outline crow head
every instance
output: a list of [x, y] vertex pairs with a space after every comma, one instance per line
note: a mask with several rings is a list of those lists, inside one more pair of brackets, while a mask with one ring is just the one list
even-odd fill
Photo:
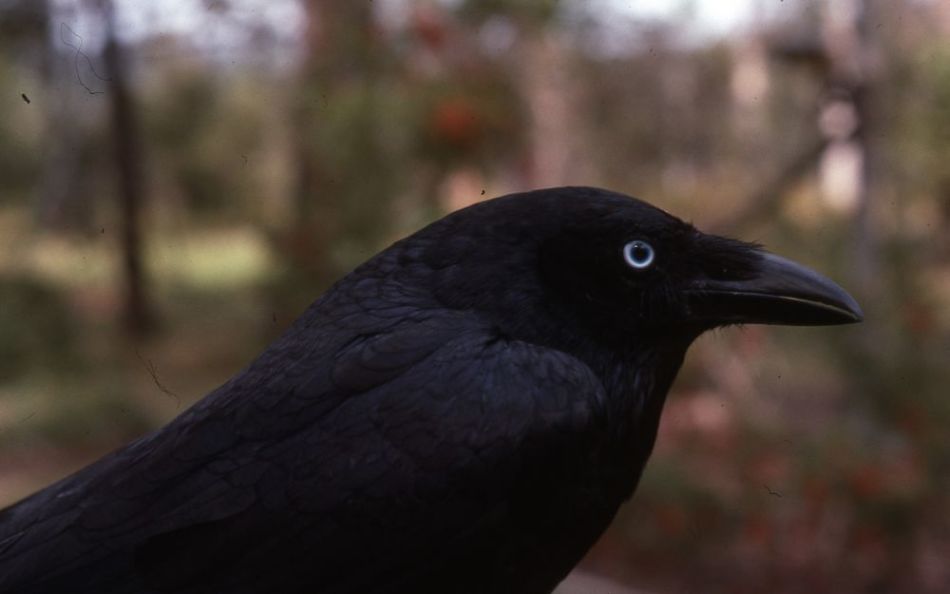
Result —
[[522, 338], [542, 342], [573, 343], [582, 335], [611, 349], [671, 340], [685, 346], [703, 331], [722, 325], [747, 323], [813, 325], [854, 323], [863, 319], [858, 303], [832, 281], [794, 262], [766, 252], [757, 245], [707, 234], [647, 203], [615, 193], [591, 188], [558, 188], [513, 195], [482, 203], [438, 222], [439, 240], [430, 247], [429, 260], [439, 272], [436, 291], [446, 303], [482, 310], [499, 321], [499, 327]]

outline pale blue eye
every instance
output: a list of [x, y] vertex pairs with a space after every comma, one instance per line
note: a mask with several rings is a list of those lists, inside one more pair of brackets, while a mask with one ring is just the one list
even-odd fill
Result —
[[635, 269], [641, 270], [650, 267], [654, 261], [655, 253], [651, 245], [641, 240], [634, 240], [625, 245], [623, 251], [624, 258], [627, 264]]

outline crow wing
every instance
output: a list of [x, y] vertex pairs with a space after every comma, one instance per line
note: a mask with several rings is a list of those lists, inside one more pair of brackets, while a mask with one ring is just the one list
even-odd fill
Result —
[[549, 521], [538, 501], [560, 480], [568, 480], [587, 465], [577, 452], [589, 452], [605, 396], [600, 381], [586, 365], [564, 353], [505, 338], [464, 313], [440, 311], [393, 311], [388, 323], [341, 331], [349, 316], [326, 322], [303, 322], [243, 372], [162, 429], [0, 513], [0, 593], [183, 592], [394, 592], [438, 588], [442, 579], [458, 580], [469, 570], [472, 585], [487, 574], [517, 571], [511, 565], [524, 548], [540, 547], [538, 523]]

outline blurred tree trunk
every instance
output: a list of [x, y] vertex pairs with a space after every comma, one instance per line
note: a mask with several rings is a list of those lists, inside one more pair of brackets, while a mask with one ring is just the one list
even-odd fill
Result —
[[[857, 42], [854, 47], [857, 55], [849, 57], [859, 70], [854, 92], [854, 104], [859, 124], [858, 137], [862, 153], [861, 176], [855, 214], [855, 271], [860, 290], [867, 296], [878, 294], [881, 287], [879, 242], [874, 218], [876, 198], [880, 195], [885, 163], [881, 157], [879, 118], [881, 108], [878, 90], [880, 49], [875, 38], [875, 30], [879, 25], [879, 9], [875, 0], [862, 0], [856, 11], [855, 29]], [[893, 5], [900, 0], [892, 0]]]
[[525, 31], [519, 80], [531, 114], [529, 133], [530, 167], [526, 186], [532, 187], [547, 187], [581, 183], [592, 174], [584, 165], [588, 161], [582, 158], [584, 135], [577, 117], [579, 111], [576, 99], [576, 89], [565, 44], [557, 38], [557, 32], [550, 27], [537, 25], [523, 27]]
[[386, 189], [378, 187], [386, 178], [382, 152], [377, 141], [375, 80], [377, 76], [375, 29], [372, 3], [343, 0], [302, 0], [305, 13], [304, 55], [300, 66], [298, 88], [294, 96], [291, 119], [294, 169], [293, 196], [293, 221], [285, 250], [296, 267], [318, 282], [326, 281], [337, 273], [329, 256], [334, 239], [345, 233], [352, 238], [367, 230], [376, 237], [376, 218], [385, 217], [376, 203]]
[[305, 14], [305, 30], [303, 56], [299, 76], [299, 91], [295, 94], [292, 118], [293, 149], [295, 172], [293, 196], [295, 223], [303, 224], [312, 218], [314, 209], [314, 197], [316, 188], [321, 185], [317, 179], [325, 177], [318, 174], [311, 130], [316, 111], [315, 96], [319, 94], [320, 56], [325, 48], [320, 23], [321, 6], [325, 0], [303, 0]]
[[111, 107], [112, 132], [116, 167], [121, 227], [122, 266], [124, 287], [124, 302], [123, 321], [126, 331], [134, 338], [140, 338], [150, 329], [153, 321], [147, 298], [143, 254], [143, 241], [141, 229], [141, 213], [145, 192], [142, 149], [143, 144], [127, 76], [127, 55], [117, 38], [115, 10], [112, 0], [98, 0], [98, 7], [105, 25], [106, 41], [103, 55], [108, 73], [108, 84]]

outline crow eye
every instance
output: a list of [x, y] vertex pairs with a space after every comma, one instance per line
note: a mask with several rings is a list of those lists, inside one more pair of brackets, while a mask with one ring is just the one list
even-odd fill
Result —
[[627, 264], [635, 269], [641, 270], [650, 267], [654, 261], [655, 253], [651, 245], [641, 240], [634, 240], [625, 245], [623, 251], [624, 258]]

